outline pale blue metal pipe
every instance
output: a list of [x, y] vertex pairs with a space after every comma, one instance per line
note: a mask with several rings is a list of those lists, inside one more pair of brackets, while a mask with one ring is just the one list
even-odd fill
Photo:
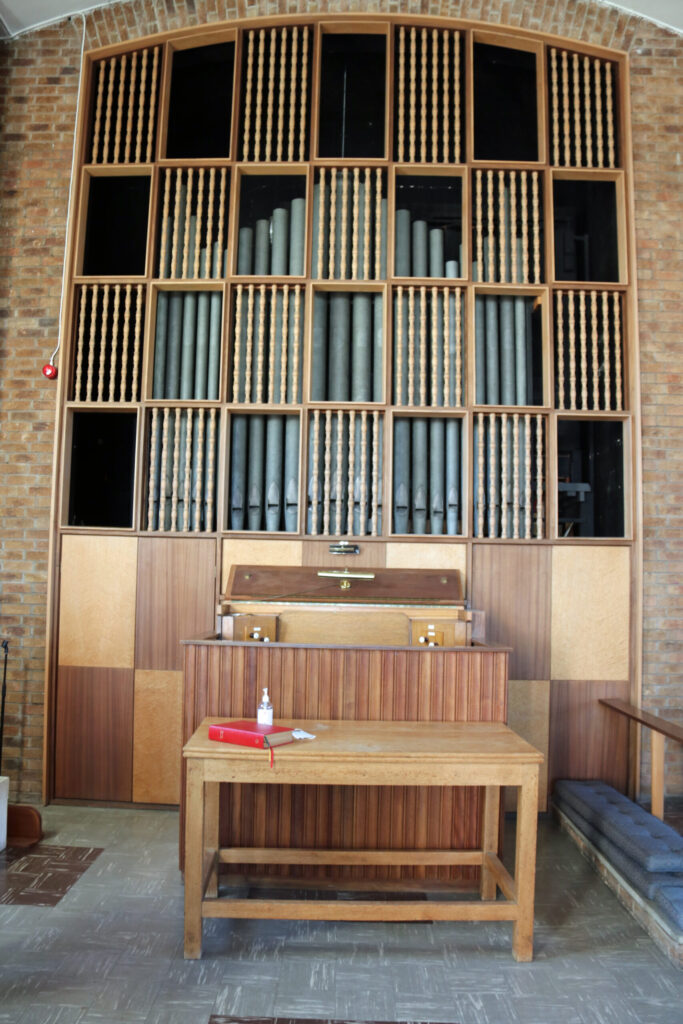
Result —
[[222, 310], [222, 296], [220, 292], [210, 292], [209, 342], [207, 366], [207, 400], [218, 400], [220, 389], [220, 353]]
[[289, 211], [283, 207], [278, 207], [273, 211], [271, 223], [272, 237], [271, 262], [271, 274], [276, 275], [286, 275], [288, 271], [289, 239]]
[[328, 293], [315, 291], [313, 299], [313, 329], [312, 352], [311, 395], [312, 401], [323, 401], [326, 397], [328, 336]]
[[411, 215], [409, 209], [397, 209], [395, 217], [395, 276], [404, 277], [410, 276], [411, 264]]
[[246, 510], [247, 454], [248, 425], [246, 416], [236, 414], [232, 419], [231, 455], [230, 474], [230, 528], [234, 530], [243, 530]]
[[153, 385], [152, 398], [157, 399], [164, 398], [166, 366], [166, 355], [168, 320], [168, 305], [169, 297], [167, 292], [159, 291], [157, 295], [157, 310], [155, 330]]
[[285, 421], [285, 447], [283, 491], [284, 495], [284, 522], [285, 530], [289, 532], [296, 532], [297, 526], [299, 499], [298, 493], [299, 489], [299, 419], [295, 416], [286, 416]]
[[249, 419], [247, 505], [247, 522], [249, 530], [262, 530], [264, 495], [264, 464], [265, 418], [261, 415], [251, 415]]
[[428, 443], [427, 420], [420, 418], [411, 420], [412, 443], [411, 447], [412, 463], [411, 495], [412, 517], [412, 533], [417, 534], [423, 534], [427, 532], [427, 507], [428, 503], [427, 488], [428, 454]]
[[459, 534], [460, 500], [460, 421], [456, 419], [447, 419], [446, 424], [446, 449], [445, 472], [446, 508], [446, 534], [451, 535]]
[[445, 474], [445, 420], [434, 418], [429, 421], [429, 504], [430, 534], [441, 535], [444, 531], [444, 511], [445, 503], [444, 496]]
[[197, 296], [195, 291], [184, 292], [183, 313], [180, 384], [180, 400], [188, 400], [194, 398], [195, 341], [196, 343], [196, 314]]
[[304, 260], [306, 213], [306, 198], [294, 198], [291, 202], [289, 253], [289, 262], [288, 273], [292, 275], [304, 275]]
[[373, 349], [372, 320], [372, 296], [368, 293], [354, 293], [352, 297], [352, 347], [351, 370], [351, 400], [357, 402], [370, 400], [371, 396]]
[[267, 416], [266, 427], [265, 462], [265, 526], [267, 531], [274, 532], [280, 529], [282, 510], [283, 445], [284, 433], [284, 417], [277, 415]]

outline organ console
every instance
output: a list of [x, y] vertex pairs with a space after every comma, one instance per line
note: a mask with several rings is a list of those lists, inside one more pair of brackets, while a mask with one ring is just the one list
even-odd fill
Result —
[[[205, 716], [253, 717], [263, 687], [268, 687], [277, 718], [413, 721], [506, 721], [508, 649], [485, 643], [485, 615], [467, 607], [459, 571], [234, 565], [220, 601], [215, 633], [185, 642], [184, 742], [188, 740]], [[221, 828], [230, 835], [230, 844], [261, 847], [270, 845], [384, 849], [470, 847], [477, 844], [480, 807], [476, 795], [460, 789], [447, 793], [408, 785], [382, 789], [307, 786], [295, 787], [234, 786], [222, 796]], [[446, 877], [473, 880], [472, 868], [385, 868], [383, 877]], [[378, 878], [379, 867], [342, 869], [318, 868], [318, 877], [342, 877], [350, 869], [356, 878]]]

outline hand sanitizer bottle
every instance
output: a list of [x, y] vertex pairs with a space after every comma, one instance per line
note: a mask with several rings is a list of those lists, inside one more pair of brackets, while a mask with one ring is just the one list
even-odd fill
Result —
[[257, 711], [257, 723], [263, 725], [273, 725], [273, 707], [268, 694], [268, 689], [264, 688], [261, 702], [258, 706]]

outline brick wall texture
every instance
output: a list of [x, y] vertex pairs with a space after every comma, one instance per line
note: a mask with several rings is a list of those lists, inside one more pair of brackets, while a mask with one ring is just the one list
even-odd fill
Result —
[[[683, 37], [643, 19], [602, 3], [559, 0], [423, 0], [360, 0], [308, 3], [295, 0], [130, 0], [85, 15], [86, 50], [158, 32], [231, 19], [283, 13], [369, 11], [469, 18], [495, 25], [523, 27], [625, 51], [630, 55], [638, 273], [643, 435], [644, 593], [643, 706], [680, 720], [683, 704], [680, 638], [683, 625], [682, 541], [683, 471], [681, 391], [683, 207], [681, 129], [683, 102]], [[40, 374], [57, 342], [70, 173], [78, 91], [83, 18], [78, 16], [0, 44], [0, 580], [2, 591], [0, 634], [10, 640], [4, 767], [12, 779], [12, 800], [41, 801], [48, 546], [56, 387]], [[683, 793], [683, 755], [669, 742], [667, 773], [669, 792]]]

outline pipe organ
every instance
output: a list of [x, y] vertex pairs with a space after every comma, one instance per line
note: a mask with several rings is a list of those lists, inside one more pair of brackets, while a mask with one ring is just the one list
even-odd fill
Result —
[[[638, 599], [629, 588], [639, 577], [638, 396], [627, 69], [624, 54], [536, 34], [434, 18], [322, 15], [229, 23], [173, 32], [86, 55], [75, 213], [70, 229], [55, 503], [54, 645], [49, 674], [47, 791], [58, 797], [172, 803], [178, 800], [177, 763], [165, 762], [154, 734], [155, 714], [166, 716], [180, 743], [180, 640], [208, 629], [234, 563], [459, 570], [467, 598], [489, 613], [490, 640], [511, 646], [511, 677], [542, 702], [551, 775], [570, 756], [557, 738], [557, 708], [574, 708], [583, 684], [603, 696], [637, 695]], [[125, 644], [75, 640], [68, 631], [79, 616], [85, 632], [100, 626], [76, 581], [80, 572], [120, 615], [127, 600]], [[588, 622], [570, 605], [577, 588], [587, 587], [583, 608], [620, 608], [618, 623]], [[99, 725], [85, 742], [74, 709], [86, 693]], [[599, 725], [584, 772], [597, 774], [594, 752], [610, 742]], [[626, 608], [603, 587], [626, 588]], [[608, 630], [621, 639], [617, 652], [605, 643]], [[625, 774], [625, 754], [607, 758]], [[592, 651], [586, 662], [575, 654], [581, 643]]]

